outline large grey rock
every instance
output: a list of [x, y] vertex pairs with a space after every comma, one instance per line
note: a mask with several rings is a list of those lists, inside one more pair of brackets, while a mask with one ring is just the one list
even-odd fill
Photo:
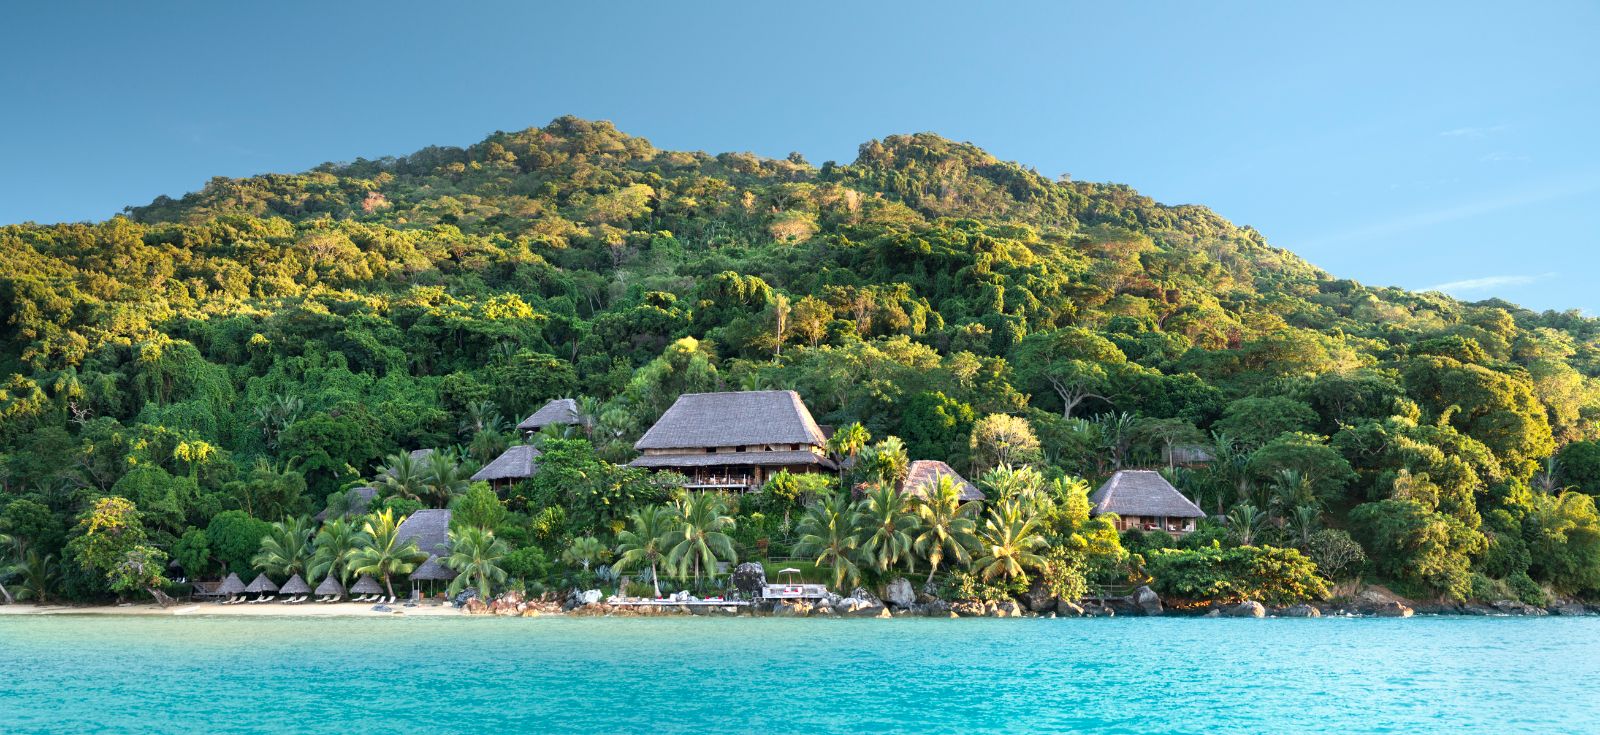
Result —
[[1284, 609], [1279, 613], [1284, 617], [1317, 618], [1321, 618], [1321, 613], [1319, 609], [1308, 604], [1299, 604]]
[[1054, 602], [1054, 612], [1060, 616], [1081, 617], [1086, 614], [1084, 608], [1075, 602], [1061, 598], [1057, 598]]
[[1590, 614], [1586, 607], [1580, 603], [1570, 601], [1553, 605], [1547, 610], [1550, 614], [1562, 616], [1585, 616]]
[[811, 613], [812, 609], [809, 604], [802, 602], [796, 602], [794, 603], [781, 603], [776, 605], [773, 612], [774, 616], [783, 617], [805, 617]]
[[600, 602], [602, 598], [602, 594], [600, 590], [596, 589], [592, 589], [581, 592], [578, 596], [578, 603], [584, 605], [592, 605]]
[[746, 562], [738, 565], [733, 571], [730, 578], [733, 586], [745, 595], [753, 597], [758, 594], [766, 584], [766, 580], [764, 568], [761, 564], [753, 562]]
[[876, 606], [882, 606], [883, 602], [877, 595], [864, 587], [858, 587], [851, 591], [850, 596], [866, 604]]
[[1054, 598], [1042, 581], [1035, 579], [1022, 598], [1023, 605], [1030, 611], [1037, 613], [1052, 610], [1055, 603]]
[[916, 603], [916, 591], [910, 582], [903, 577], [897, 577], [884, 586], [883, 601], [896, 609], [906, 610]]
[[1230, 608], [1226, 612], [1227, 616], [1232, 617], [1246, 617], [1261, 618], [1265, 617], [1266, 611], [1264, 606], [1260, 602], [1246, 600]]
[[1413, 616], [1414, 610], [1410, 607], [1397, 601], [1391, 601], [1377, 606], [1375, 613], [1378, 617], [1386, 617], [1405, 618]]
[[1141, 614], [1149, 616], [1158, 616], [1163, 614], [1164, 609], [1159, 597], [1149, 586], [1140, 586], [1132, 593], [1132, 601], [1134, 606]]
[[861, 605], [851, 610], [848, 614], [854, 617], [880, 617], [882, 613], [886, 612], [887, 608], [881, 605]]

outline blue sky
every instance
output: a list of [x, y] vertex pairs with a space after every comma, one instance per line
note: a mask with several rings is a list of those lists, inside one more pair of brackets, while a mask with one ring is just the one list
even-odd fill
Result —
[[1440, 287], [1468, 300], [1499, 296], [1536, 308], [1600, 310], [1600, 293], [1589, 286], [1600, 272], [1600, 144], [1593, 138], [1600, 102], [1600, 3], [1341, 3], [1302, 9], [1287, 3], [1000, 3], [978, 11], [975, 3], [637, 3], [594, 4], [346, 2], [84, 4], [10, 3], [0, 13], [8, 37], [0, 56], [0, 222], [100, 220], [128, 205], [194, 190], [212, 176], [303, 170], [324, 161], [401, 154], [432, 144], [466, 145], [493, 131], [540, 125], [563, 113], [608, 120], [665, 148], [806, 155], [813, 162], [852, 160], [860, 142], [897, 132], [936, 131], [1054, 175], [1127, 183], [1163, 202], [1205, 204], [1339, 276], [1412, 288]]

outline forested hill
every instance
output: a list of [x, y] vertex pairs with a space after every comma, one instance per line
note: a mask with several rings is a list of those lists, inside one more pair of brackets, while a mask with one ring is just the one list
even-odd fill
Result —
[[[224, 511], [244, 509], [267, 520], [322, 509], [326, 494], [370, 476], [376, 463], [399, 449], [460, 445], [481, 463], [516, 437], [497, 417], [518, 420], [555, 396], [585, 396], [602, 457], [626, 460], [632, 442], [681, 391], [773, 387], [797, 389], [823, 424], [862, 423], [875, 436], [900, 436], [913, 458], [937, 458], [974, 473], [991, 464], [972, 427], [991, 413], [1023, 417], [1038, 439], [1037, 463], [1047, 472], [1097, 478], [1119, 466], [1164, 466], [1163, 448], [1195, 445], [1217, 456], [1208, 468], [1176, 469], [1177, 483], [1213, 513], [1245, 507], [1287, 545], [1292, 509], [1314, 507], [1310, 524], [1352, 529], [1372, 560], [1371, 574], [1420, 590], [1463, 596], [1486, 585], [1570, 593], [1600, 589], [1599, 552], [1550, 546], [1598, 529], [1592, 505], [1555, 494], [1567, 485], [1600, 492], [1600, 332], [1594, 319], [1339, 280], [1201, 206], [1163, 206], [1125, 186], [1050, 179], [970, 145], [923, 133], [869, 141], [849, 165], [660, 150], [605, 123], [563, 117], [546, 126], [396, 158], [323, 165], [310, 172], [212, 180], [198, 193], [153, 201], [103, 223], [0, 227], [0, 480], [6, 501], [32, 504], [0, 520], [13, 536], [29, 511], [57, 549], [88, 502], [112, 492], [134, 500], [166, 543]], [[276, 492], [267, 511], [247, 498]]]

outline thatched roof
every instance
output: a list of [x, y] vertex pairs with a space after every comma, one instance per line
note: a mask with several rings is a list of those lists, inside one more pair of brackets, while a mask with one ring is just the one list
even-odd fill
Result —
[[1206, 514], [1165, 479], [1160, 473], [1150, 470], [1123, 470], [1116, 473], [1090, 496], [1094, 515], [1112, 513], [1128, 516], [1184, 518], [1203, 518]]
[[214, 591], [214, 594], [224, 596], [238, 595], [246, 592], [246, 586], [236, 573], [230, 573], [222, 582], [218, 588]]
[[313, 594], [320, 596], [344, 596], [346, 593], [344, 586], [335, 575], [329, 574], [318, 586]]
[[440, 556], [431, 556], [410, 575], [409, 579], [416, 581], [439, 580], [452, 581], [458, 576], [456, 572], [445, 566]]
[[734, 466], [818, 465], [833, 470], [836, 465], [829, 459], [805, 450], [787, 450], [782, 451], [727, 452], [715, 453], [652, 455], [641, 456], [630, 462], [629, 466], [651, 468]]
[[449, 545], [448, 534], [451, 516], [451, 511], [447, 509], [427, 509], [414, 512], [397, 529], [397, 544], [403, 544], [409, 539], [416, 539], [418, 550], [431, 555], [447, 554]]
[[279, 592], [286, 595], [293, 595], [310, 594], [312, 590], [299, 573], [295, 573], [279, 590]]
[[984, 493], [958, 473], [946, 463], [938, 460], [917, 460], [910, 463], [907, 474], [900, 486], [900, 493], [911, 494], [921, 497], [926, 497], [926, 492], [937, 484], [941, 476], [949, 476], [958, 489], [960, 500], [964, 502], [985, 499]]
[[261, 573], [250, 583], [246, 586], [244, 591], [248, 593], [253, 593], [276, 592], [280, 588], [266, 576], [265, 573]]
[[825, 437], [797, 393], [787, 390], [683, 394], [634, 445], [637, 450], [720, 447], [746, 445], [793, 444], [820, 446], [826, 443]]
[[470, 477], [471, 481], [489, 481], [509, 479], [521, 480], [532, 476], [537, 469], [536, 459], [542, 454], [535, 447], [528, 445], [520, 445], [511, 447]]
[[350, 587], [349, 592], [353, 594], [375, 594], [384, 592], [384, 588], [369, 575], [363, 575]]
[[575, 425], [580, 423], [577, 401], [569, 397], [550, 401], [517, 425], [518, 429], [524, 431], [536, 431], [547, 425]]

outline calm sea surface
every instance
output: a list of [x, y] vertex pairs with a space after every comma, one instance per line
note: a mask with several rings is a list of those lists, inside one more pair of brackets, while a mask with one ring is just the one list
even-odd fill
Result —
[[1137, 619], [1085, 620], [499, 619], [495, 618], [285, 619], [62, 616], [0, 618], [0, 733], [539, 732], [732, 733], [1023, 732], [1170, 733], [1600, 733], [1600, 618], [1561, 619], [1255, 620]]

